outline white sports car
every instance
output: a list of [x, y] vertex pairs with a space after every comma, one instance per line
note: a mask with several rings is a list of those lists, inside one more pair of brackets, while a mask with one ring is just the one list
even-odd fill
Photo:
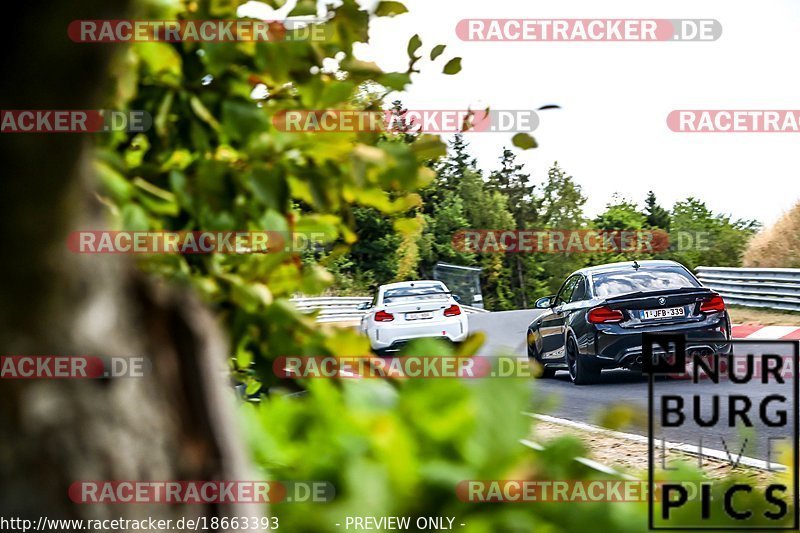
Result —
[[463, 341], [468, 336], [468, 321], [464, 311], [443, 282], [431, 280], [401, 282], [380, 286], [372, 303], [361, 304], [367, 312], [361, 321], [360, 329], [369, 337], [372, 349], [380, 353], [397, 351], [409, 340], [428, 337], [446, 338], [453, 342]]

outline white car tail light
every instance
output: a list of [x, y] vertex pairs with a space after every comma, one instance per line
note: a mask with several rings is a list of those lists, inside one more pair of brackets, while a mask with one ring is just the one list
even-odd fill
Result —
[[454, 304], [444, 310], [444, 316], [448, 317], [453, 316], [457, 316], [461, 314], [461, 310], [459, 306]]

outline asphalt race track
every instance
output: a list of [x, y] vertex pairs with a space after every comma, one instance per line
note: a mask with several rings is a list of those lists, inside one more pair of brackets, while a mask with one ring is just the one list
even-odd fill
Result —
[[[708, 381], [695, 384], [688, 380], [657, 378], [654, 384], [655, 395], [666, 394], [681, 395], [686, 403], [684, 411], [688, 422], [681, 427], [668, 428], [662, 432], [659, 420], [660, 409], [656, 409], [656, 438], [698, 446], [702, 437], [702, 447], [725, 451], [726, 445], [733, 461], [740, 454], [744, 436], [749, 437], [744, 456], [766, 460], [769, 446], [769, 438], [788, 439], [783, 441], [772, 441], [772, 461], [776, 455], [775, 449], [783, 442], [791, 444], [795, 428], [791, 425], [792, 414], [797, 412], [792, 406], [794, 381], [790, 374], [784, 384], [753, 382], [743, 385], [737, 385], [722, 379], [718, 384]], [[624, 370], [605, 370], [597, 384], [578, 386], [572, 384], [566, 371], [558, 372], [553, 379], [531, 380], [532, 400], [532, 411], [575, 421], [597, 424], [599, 415], [606, 408], [618, 405], [632, 406], [640, 415], [641, 425], [622, 429], [627, 432], [647, 436], [648, 381], [640, 374]], [[478, 356], [512, 355], [526, 357], [525, 338], [527, 325], [543, 311], [537, 310], [522, 310], [469, 315], [471, 330], [485, 332], [487, 339]], [[750, 398], [752, 405], [748, 412], [754, 427], [745, 429], [727, 427], [729, 395], [744, 395]], [[700, 397], [700, 411], [704, 417], [710, 414], [711, 396], [718, 395], [720, 403], [720, 424], [710, 428], [703, 428], [692, 422], [693, 395]], [[762, 421], [759, 411], [763, 398], [775, 393], [785, 395], [789, 403], [781, 405], [774, 401], [764, 405], [768, 422], [777, 419], [777, 410], [786, 409], [789, 422], [786, 427], [769, 427]], [[757, 351], [766, 350], [783, 355], [791, 354], [791, 345], [768, 346], [760, 344], [751, 346]]]

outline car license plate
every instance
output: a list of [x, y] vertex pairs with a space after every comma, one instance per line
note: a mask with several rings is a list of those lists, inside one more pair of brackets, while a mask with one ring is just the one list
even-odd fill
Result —
[[685, 311], [684, 307], [676, 307], [672, 308], [667, 308], [647, 310], [641, 311], [641, 318], [644, 320], [659, 319], [685, 316]]
[[428, 319], [433, 317], [433, 312], [415, 312], [413, 313], [406, 313], [406, 320]]

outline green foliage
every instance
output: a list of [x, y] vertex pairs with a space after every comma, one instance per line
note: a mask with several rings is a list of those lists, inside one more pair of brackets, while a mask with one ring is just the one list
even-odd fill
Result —
[[376, 8], [375, 13], [378, 16], [387, 16], [391, 17], [408, 12], [408, 9], [400, 2], [384, 0], [380, 2]]
[[538, 145], [535, 140], [531, 135], [524, 133], [518, 133], [512, 138], [512, 142], [515, 146], [524, 150], [536, 148]]
[[586, 202], [586, 198], [583, 194], [581, 188], [574, 180], [572, 176], [568, 176], [555, 161], [553, 166], [548, 171], [547, 179], [541, 189], [541, 197], [539, 201], [538, 213], [534, 221], [539, 228], [551, 228], [574, 229], [579, 228], [584, 221], [583, 207]]
[[[505, 148], [499, 160], [500, 168], [484, 178], [469, 150], [463, 135], [456, 135], [450, 143], [448, 156], [434, 165], [437, 175], [432, 185], [422, 191], [423, 209], [428, 219], [420, 246], [422, 252], [421, 275], [425, 276], [437, 261], [482, 267], [481, 284], [486, 308], [496, 310], [527, 308], [537, 297], [554, 292], [567, 274], [587, 263], [587, 257], [582, 254], [520, 253], [507, 254], [485, 253], [472, 254], [460, 253], [452, 248], [452, 234], [461, 229], [508, 230], [575, 229], [586, 223], [581, 207], [586, 201], [579, 186], [556, 164], [551, 168], [545, 181], [537, 187], [511, 150]], [[460, 204], [455, 202], [454, 197], [461, 200]]]
[[[498, 309], [520, 307], [561, 279], [586, 258], [540, 254], [516, 257], [466, 254], [452, 248], [452, 234], [459, 229], [578, 228], [584, 223], [582, 191], [556, 164], [536, 192], [511, 153], [504, 152], [500, 170], [486, 184], [460, 135], [451, 146], [451, 155], [437, 163], [445, 148], [439, 138], [407, 130], [396, 132], [295, 133], [278, 130], [272, 118], [287, 110], [340, 109], [378, 109], [385, 94], [408, 85], [423, 45], [417, 34], [408, 41], [408, 70], [388, 73], [353, 56], [354, 42], [369, 42], [369, 14], [354, 0], [340, 0], [320, 24], [327, 37], [324, 41], [293, 40], [259, 43], [139, 43], [128, 48], [116, 58], [117, 85], [109, 99], [119, 108], [151, 110], [155, 128], [139, 135], [113, 134], [98, 150], [97, 172], [104, 186], [102, 197], [116, 228], [131, 230], [263, 230], [325, 234], [326, 249], [252, 254], [147, 256], [139, 261], [144, 272], [195, 289], [217, 313], [231, 340], [230, 373], [253, 394], [262, 390], [259, 406], [245, 405], [245, 425], [256, 462], [273, 478], [327, 480], [337, 487], [338, 499], [330, 505], [275, 505], [289, 531], [334, 531], [332, 524], [346, 514], [456, 515], [476, 531], [587, 530], [591, 527], [619, 531], [638, 529], [645, 517], [640, 506], [624, 513], [605, 504], [565, 514], [553, 506], [532, 507], [462, 504], [455, 498], [455, 486], [460, 480], [587, 474], [570, 466], [575, 444], [559, 440], [541, 461], [517, 443], [528, 432], [528, 421], [519, 414], [529, 399], [529, 386], [509, 380], [384, 382], [379, 380], [290, 382], [276, 378], [271, 365], [281, 355], [348, 355], [368, 353], [368, 342], [354, 331], [323, 326], [292, 308], [288, 299], [298, 293], [310, 295], [330, 291], [335, 280], [340, 290], [359, 292], [379, 283], [425, 271], [438, 260], [483, 267], [488, 303]], [[202, 2], [140, 4], [139, 19], [235, 19], [235, 4]], [[734, 250], [741, 224], [707, 214], [720, 240]], [[679, 229], [690, 226], [701, 207], [692, 202], [676, 206], [671, 223]], [[406, 11], [402, 3], [379, 2], [375, 16], [395, 16]], [[317, 2], [301, 0], [291, 15], [317, 14]], [[461, 70], [461, 58], [452, 58], [443, 66], [447, 75]], [[340, 60], [334, 72], [322, 68], [326, 57]], [[438, 353], [439, 346], [421, 345], [418, 353]], [[532, 139], [517, 139], [515, 145], [530, 149]], [[433, 60], [445, 51], [438, 45], [429, 54]], [[306, 391], [298, 396], [282, 393], [283, 389]], [[404, 109], [397, 101], [392, 110], [401, 117]], [[600, 218], [617, 221], [620, 211]]]
[[410, 68], [413, 68], [414, 64], [421, 58], [421, 56], [417, 56], [416, 53], [422, 45], [422, 42], [418, 34], [411, 37], [407, 45], [407, 53], [409, 57], [410, 61]]
[[759, 228], [758, 222], [745, 220], [733, 220], [730, 216], [712, 213], [705, 204], [696, 198], [691, 197], [684, 201], [676, 203], [672, 210], [670, 226], [674, 246], [678, 248], [665, 255], [682, 263], [692, 269], [700, 265], [713, 266], [740, 266], [743, 253], [749, 239]]
[[310, 506], [299, 504], [276, 505], [272, 508], [289, 531], [319, 531], [322, 524], [342, 523], [345, 515], [452, 515], [470, 523], [485, 511], [502, 516], [508, 511], [500, 507], [482, 509], [475, 505], [458, 503], [454, 490], [460, 481], [470, 479], [493, 479], [510, 474], [526, 455], [525, 449], [516, 442], [527, 435], [529, 423], [519, 413], [527, 404], [526, 383], [512, 380], [481, 380], [469, 388], [456, 380], [409, 380], [395, 384], [375, 379], [358, 380], [346, 379], [339, 383], [318, 379], [308, 384], [309, 395], [303, 402], [283, 395], [247, 409], [245, 424], [256, 459], [276, 479], [320, 479], [332, 482], [337, 489], [336, 501], [328, 504]]
[[[139, 43], [117, 57], [117, 70], [125, 71], [116, 94], [127, 95], [127, 108], [153, 110], [155, 128], [133, 137], [118, 134], [100, 149], [100, 170], [106, 188], [106, 200], [119, 228], [153, 230], [254, 230], [322, 232], [332, 250], [324, 255], [288, 251], [267, 254], [146, 257], [140, 263], [146, 271], [193, 286], [219, 310], [235, 344], [248, 352], [264, 383], [274, 382], [268, 362], [280, 354], [302, 353], [323, 345], [325, 336], [310, 318], [291, 312], [287, 300], [297, 293], [314, 294], [329, 288], [334, 278], [321, 265], [328, 264], [341, 276], [349, 275], [354, 288], [396, 275], [396, 249], [401, 242], [386, 214], [402, 214], [417, 205], [420, 198], [411, 192], [429, 182], [430, 172], [423, 164], [444, 149], [439, 140], [427, 135], [417, 147], [371, 132], [289, 133], [278, 130], [271, 119], [286, 109], [355, 108], [367, 83], [393, 86], [408, 73], [383, 73], [377, 66], [353, 59], [353, 43], [366, 40], [369, 16], [354, 0], [344, 0], [322, 25], [328, 39], [249, 43]], [[142, 14], [152, 18], [235, 18], [235, 5], [210, 7], [201, 1], [188, 11], [164, 5], [148, 5]], [[336, 73], [322, 70], [323, 58], [343, 55]], [[398, 13], [400, 4], [391, 2], [380, 8], [386, 13]], [[342, 259], [342, 250], [354, 244], [355, 259]], [[244, 380], [253, 377], [249, 367], [235, 367]], [[369, 264], [369, 272], [348, 270], [354, 264]], [[250, 97], [257, 85], [266, 97]], [[352, 230], [356, 220], [362, 235]]]
[[595, 218], [594, 223], [598, 229], [607, 230], [642, 230], [646, 223], [646, 216], [640, 212], [635, 204], [616, 195], [614, 202], [607, 205], [606, 210], [601, 214]]
[[375, 279], [374, 274], [370, 271], [362, 271], [353, 261], [347, 253], [337, 253], [333, 252], [326, 257], [320, 257], [320, 262], [332, 274], [334, 281], [330, 290], [335, 296], [361, 296], [373, 292], [378, 284]]
[[446, 45], [436, 45], [432, 50], [430, 54], [430, 59], [433, 61], [443, 53], [446, 47]]
[[[640, 212], [636, 204], [615, 193], [612, 203], [606, 205], [606, 210], [595, 218], [592, 223], [594, 229], [619, 232], [626, 231], [643, 231], [647, 225], [647, 216]], [[650, 259], [654, 256], [646, 253], [622, 251], [609, 251], [588, 254], [588, 264], [600, 264], [634, 260]]]
[[512, 214], [517, 228], [523, 229], [532, 217], [536, 208], [533, 198], [534, 187], [530, 182], [530, 175], [522, 173], [523, 165], [516, 163], [516, 156], [510, 149], [504, 149], [500, 161], [500, 169], [491, 173], [488, 179], [488, 185], [491, 190], [499, 192], [507, 199], [508, 207]]
[[[527, 227], [538, 230], [554, 229], [559, 230], [571, 230], [581, 228], [585, 223], [583, 209], [586, 199], [579, 185], [555, 161], [544, 183], [539, 186], [539, 193], [534, 200], [535, 208]], [[526, 269], [526, 303], [530, 304], [537, 298], [555, 293], [565, 278], [573, 271], [586, 265], [589, 259], [586, 254], [574, 253], [555, 253], [538, 252], [525, 255]]]
[[461, 57], [456, 57], [447, 62], [443, 69], [443, 73], [448, 75], [452, 75], [456, 74], [460, 72], [462, 68], [461, 63]]
[[647, 223], [650, 228], [660, 228], [665, 230], [669, 230], [670, 224], [670, 216], [669, 212], [658, 204], [655, 195], [653, 191], [649, 191], [645, 201], [645, 213], [647, 217]]
[[440, 261], [458, 264], [470, 264], [472, 259], [472, 254], [458, 250], [452, 245], [452, 236], [457, 231], [469, 228], [470, 224], [465, 214], [464, 201], [454, 192], [445, 192], [436, 207], [435, 213], [423, 215], [425, 222], [425, 231], [420, 240], [420, 247], [424, 268], [432, 268], [436, 261]]
[[363, 269], [359, 271], [368, 270], [377, 280], [385, 280], [394, 279], [397, 269], [395, 253], [401, 241], [400, 236], [394, 233], [391, 220], [375, 208], [355, 207], [353, 212], [358, 240], [352, 246], [350, 252], [350, 258], [354, 265], [368, 265], [368, 269]]

